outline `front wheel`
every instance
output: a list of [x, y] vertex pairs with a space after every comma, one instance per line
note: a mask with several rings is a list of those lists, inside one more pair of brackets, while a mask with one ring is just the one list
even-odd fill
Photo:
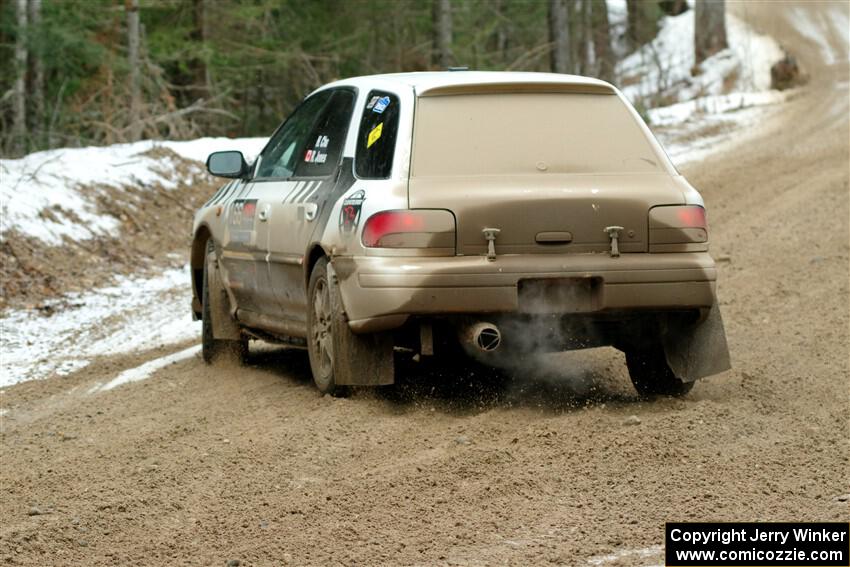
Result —
[[686, 395], [693, 388], [694, 382], [684, 382], [676, 376], [668, 364], [662, 347], [654, 347], [645, 349], [630, 349], [625, 352], [627, 366], [631, 380], [635, 388], [641, 396], [649, 397], [658, 396], [671, 396], [678, 397]]
[[[231, 358], [240, 362], [244, 362], [248, 353], [248, 339], [242, 335], [237, 323], [230, 316], [226, 309], [227, 297], [216, 264], [214, 246], [211, 239], [207, 244], [203, 273], [202, 306], [202, 358], [208, 365], [221, 358]], [[219, 334], [225, 334], [234, 338], [216, 338], [217, 330]]]

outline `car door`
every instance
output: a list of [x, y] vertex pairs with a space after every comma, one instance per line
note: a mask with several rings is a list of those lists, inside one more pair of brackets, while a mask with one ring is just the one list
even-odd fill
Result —
[[272, 227], [276, 227], [277, 237], [288, 238], [293, 226], [294, 216], [278, 205], [287, 200], [299, 183], [294, 175], [303, 155], [313, 128], [334, 93], [327, 91], [321, 91], [306, 99], [295, 110], [272, 137], [255, 164], [250, 195], [256, 209], [254, 258], [257, 270], [263, 274], [257, 277], [253, 303], [258, 313], [277, 318], [285, 316], [275, 291], [275, 285], [270, 278], [268, 264], [268, 254], [271, 247]]
[[344, 147], [357, 95], [353, 88], [340, 88], [332, 90], [332, 96], [315, 122], [301, 151], [286, 195], [270, 203], [269, 215], [286, 221], [270, 223], [267, 253], [270, 281], [276, 295], [280, 311], [284, 317], [299, 324], [306, 323], [306, 299], [303, 266], [307, 249], [324, 213], [333, 207], [333, 195], [339, 179]]
[[221, 208], [223, 219], [222, 253], [220, 259], [223, 265], [227, 283], [238, 308], [254, 312], [259, 308], [256, 302], [256, 291], [262, 278], [267, 278], [267, 272], [261, 263], [263, 259], [256, 242], [256, 200], [252, 195], [253, 181], [240, 179], [233, 181], [217, 202]]

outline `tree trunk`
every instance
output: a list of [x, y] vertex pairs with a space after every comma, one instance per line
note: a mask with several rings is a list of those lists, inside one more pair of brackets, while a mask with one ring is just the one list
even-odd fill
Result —
[[552, 44], [550, 64], [551, 71], [555, 73], [567, 73], [571, 72], [570, 50], [568, 10], [564, 0], [549, 0], [548, 16], [550, 43]]
[[27, 0], [16, 0], [15, 8], [17, 23], [14, 57], [15, 65], [15, 79], [13, 87], [13, 116], [12, 133], [13, 139], [12, 144], [13, 152], [20, 155], [26, 151], [26, 138], [27, 134], [26, 117], [26, 99], [25, 86], [27, 67], [27, 39], [28, 27]]
[[453, 64], [452, 43], [452, 25], [451, 0], [433, 0], [433, 22], [434, 44], [434, 53], [432, 63], [437, 67], [441, 69], [445, 69]]
[[579, 28], [576, 33], [580, 39], [579, 51], [580, 69], [580, 73], [583, 75], [591, 76], [596, 74], [596, 61], [595, 46], [593, 40], [593, 0], [582, 0], [579, 7]]
[[610, 25], [608, 16], [607, 1], [602, 1], [595, 4], [592, 15], [593, 21], [593, 34], [594, 52], [597, 62], [597, 73], [599, 78], [603, 80], [609, 81], [613, 79], [614, 72], [614, 64], [611, 45], [610, 30]]
[[636, 49], [645, 43], [653, 39], [657, 32], [658, 18], [661, 12], [659, 5], [655, 2], [651, 2], [646, 0], [626, 0], [627, 10], [627, 23], [626, 36], [631, 49]]
[[44, 71], [40, 30], [42, 0], [29, 0], [29, 30], [38, 35], [38, 39], [29, 55], [31, 74], [31, 98], [32, 102], [30, 119], [31, 135], [37, 137], [39, 145], [44, 142], [45, 135], [44, 131], [45, 115], [44, 86]]
[[658, 4], [662, 11], [669, 16], [676, 16], [688, 11], [688, 5], [686, 0], [661, 0]]
[[139, 0], [127, 0], [125, 5], [127, 16], [128, 42], [128, 62], [130, 70], [130, 109], [129, 114], [130, 130], [129, 135], [131, 141], [138, 141], [141, 137], [142, 132], [141, 115], [141, 76], [139, 50], [140, 40]]
[[198, 93], [198, 97], [208, 96], [210, 88], [210, 82], [209, 69], [207, 63], [204, 43], [208, 38], [207, 21], [207, 0], [193, 0], [193, 10], [194, 28], [191, 34], [191, 38], [195, 41], [201, 44], [201, 51], [192, 63], [194, 70], [194, 80]]
[[581, 53], [582, 23], [581, 6], [584, 0], [564, 0], [567, 7], [568, 35], [569, 41], [569, 59], [570, 63], [568, 72], [572, 74], [581, 74]]
[[725, 23], [725, 0], [696, 0], [695, 7], [694, 43], [695, 49], [695, 61], [697, 65], [714, 54], [728, 47]]
[[626, 0], [627, 12], [627, 17], [626, 36], [629, 46], [633, 49], [637, 47], [640, 43], [639, 39], [640, 35], [639, 31], [641, 18], [640, 0]]
[[508, 63], [507, 53], [509, 42], [509, 31], [504, 12], [505, 7], [502, 0], [494, 0], [492, 3], [492, 9], [497, 18], [498, 23], [492, 37], [491, 49], [499, 54], [499, 62], [505, 67]]

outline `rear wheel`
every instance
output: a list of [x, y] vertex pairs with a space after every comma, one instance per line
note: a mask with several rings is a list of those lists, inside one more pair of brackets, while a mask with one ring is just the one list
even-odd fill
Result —
[[336, 396], [348, 395], [350, 385], [384, 385], [392, 383], [394, 374], [392, 337], [385, 333], [377, 333], [360, 335], [353, 333], [349, 327], [336, 283], [326, 258], [321, 258], [314, 267], [308, 284], [307, 337], [309, 361], [315, 384], [320, 392]]
[[308, 327], [308, 352], [311, 369], [315, 384], [321, 393], [328, 393], [334, 395], [341, 395], [345, 393], [345, 389], [336, 384], [334, 373], [334, 346], [331, 301], [329, 284], [325, 261], [319, 261], [311, 276], [309, 292]]
[[[203, 274], [202, 307], [202, 356], [204, 361], [209, 364], [226, 357], [243, 363], [247, 357], [248, 351], [248, 341], [247, 337], [242, 336], [237, 324], [222, 307], [227, 304], [227, 297], [216, 264], [213, 242], [209, 240], [207, 246]], [[225, 327], [229, 335], [240, 337], [236, 339], [224, 339], [215, 337], [215, 331], [216, 327]]]
[[662, 346], [643, 349], [631, 349], [626, 351], [626, 361], [631, 380], [638, 393], [645, 397], [660, 396], [673, 396], [677, 397], [686, 395], [693, 387], [694, 382], [684, 382], [675, 375], [668, 364]]

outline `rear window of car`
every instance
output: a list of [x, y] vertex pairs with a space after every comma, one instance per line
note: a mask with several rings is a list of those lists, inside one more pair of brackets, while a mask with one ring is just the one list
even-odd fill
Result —
[[661, 168], [659, 157], [630, 111], [618, 97], [611, 94], [564, 93], [513, 93], [509, 94], [470, 94], [424, 97], [418, 98], [415, 116], [413, 153], [411, 177], [525, 174], [540, 172], [555, 173], [600, 173], [655, 172]]
[[391, 173], [400, 113], [399, 99], [395, 94], [374, 90], [369, 93], [360, 122], [355, 157], [355, 172], [357, 177], [365, 179], [387, 179]]

